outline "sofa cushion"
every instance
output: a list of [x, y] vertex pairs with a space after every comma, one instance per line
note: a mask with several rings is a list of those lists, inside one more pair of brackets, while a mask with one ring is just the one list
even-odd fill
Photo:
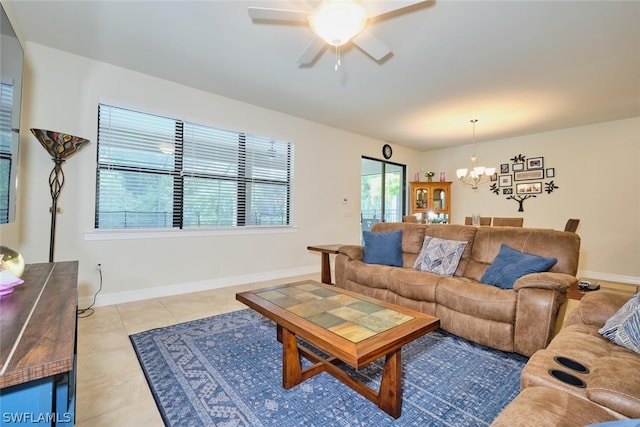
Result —
[[436, 289], [436, 302], [440, 305], [450, 308], [459, 313], [464, 313], [480, 319], [484, 319], [511, 324], [515, 323], [516, 301], [516, 293], [512, 290], [505, 290], [464, 278], [444, 277], [438, 281]]
[[426, 236], [421, 250], [414, 264], [414, 268], [418, 270], [446, 276], [453, 276], [457, 268], [463, 252], [467, 244], [466, 241], [449, 240]]
[[435, 294], [437, 284], [443, 277], [443, 276], [427, 272], [417, 271], [411, 268], [396, 269], [392, 270], [388, 276], [388, 281], [387, 288], [396, 294], [409, 299], [418, 301], [435, 302], [436, 300]]
[[626, 302], [612, 317], [608, 319], [603, 327], [599, 331], [603, 336], [617, 344], [636, 352], [640, 354], [640, 293]]
[[345, 273], [345, 279], [373, 288], [386, 289], [389, 281], [388, 277], [391, 272], [397, 269], [397, 268], [389, 266], [374, 264], [367, 264], [361, 261], [356, 260], [349, 263], [349, 267]]
[[363, 232], [364, 248], [364, 257], [363, 261], [368, 264], [376, 264], [393, 266], [397, 266], [401, 267], [403, 265], [402, 248], [402, 230], [378, 233], [366, 231]]
[[518, 251], [502, 243], [499, 253], [481, 278], [481, 282], [499, 287], [503, 289], [512, 289], [515, 281], [526, 274], [547, 271], [557, 262], [557, 258], [547, 258]]

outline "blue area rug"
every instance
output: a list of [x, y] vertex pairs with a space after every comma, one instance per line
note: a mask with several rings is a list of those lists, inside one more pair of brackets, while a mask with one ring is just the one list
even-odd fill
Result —
[[[374, 404], [326, 373], [322, 373], [286, 391], [282, 386], [281, 367], [281, 346], [276, 339], [275, 324], [251, 309], [240, 311], [135, 334], [130, 337], [165, 424], [171, 426], [422, 426], [487, 426], [518, 393], [520, 373], [527, 359], [520, 355], [493, 350], [437, 330], [402, 348], [403, 376], [403, 404], [401, 417], [396, 420], [380, 410]], [[384, 358], [357, 371], [348, 369], [357, 378], [377, 390]]]

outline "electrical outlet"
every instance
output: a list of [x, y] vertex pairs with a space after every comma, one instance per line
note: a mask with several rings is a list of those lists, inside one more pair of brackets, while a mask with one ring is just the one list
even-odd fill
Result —
[[99, 262], [96, 266], [96, 271], [101, 271], [101, 265]]

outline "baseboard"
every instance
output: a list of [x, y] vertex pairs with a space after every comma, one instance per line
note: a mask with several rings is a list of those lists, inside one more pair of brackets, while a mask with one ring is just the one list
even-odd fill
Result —
[[[139, 289], [108, 294], [97, 294], [94, 307], [97, 307], [130, 302], [154, 298], [171, 296], [239, 285], [267, 281], [277, 279], [283, 279], [317, 273], [319, 274], [319, 270], [317, 265], [311, 266], [265, 272], [247, 275], [212, 279], [204, 281], [182, 283], [150, 288]], [[79, 307], [87, 307], [93, 302], [93, 296], [78, 298]]]
[[597, 272], [591, 271], [582, 270], [578, 272], [578, 278], [588, 278], [597, 280], [601, 280], [615, 282], [627, 284], [640, 285], [640, 277], [620, 275], [608, 273]]

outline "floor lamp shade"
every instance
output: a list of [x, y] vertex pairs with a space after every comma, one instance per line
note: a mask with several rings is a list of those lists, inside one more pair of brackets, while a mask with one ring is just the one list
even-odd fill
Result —
[[64, 174], [62, 168], [62, 163], [67, 159], [85, 147], [90, 141], [87, 139], [59, 132], [32, 128], [30, 130], [47, 152], [51, 155], [54, 165], [49, 177], [50, 192], [52, 200], [51, 213], [51, 226], [50, 241], [49, 262], [53, 262], [53, 258], [55, 242], [55, 233], [57, 210], [57, 201], [61, 190], [64, 184]]

